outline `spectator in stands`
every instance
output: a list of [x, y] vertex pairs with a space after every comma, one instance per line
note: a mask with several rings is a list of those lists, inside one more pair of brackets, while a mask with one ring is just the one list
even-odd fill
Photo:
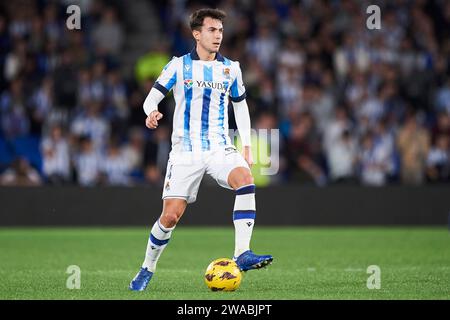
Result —
[[314, 118], [314, 122], [316, 123], [317, 129], [321, 135], [325, 131], [333, 117], [334, 111], [334, 103], [332, 97], [327, 93], [323, 89], [320, 82], [311, 82], [304, 86], [303, 89], [304, 90], [303, 101], [304, 108], [310, 112]]
[[437, 137], [441, 135], [445, 135], [446, 136], [450, 139], [450, 113], [444, 112], [442, 112], [437, 115], [437, 120], [431, 131], [432, 137], [432, 143], [435, 143]]
[[426, 166], [427, 166], [426, 170], [427, 180], [430, 182], [448, 182], [450, 178], [450, 140], [449, 136], [445, 135], [439, 135], [436, 139], [434, 144], [430, 150], [427, 157]]
[[437, 111], [440, 112], [445, 112], [450, 115], [450, 76], [447, 75], [447, 80], [444, 86], [440, 87], [437, 91], [435, 97], [435, 106]]
[[289, 164], [290, 170], [293, 174], [293, 176], [302, 181], [313, 179], [312, 180], [317, 186], [323, 186], [326, 184], [327, 180], [324, 170], [322, 169], [321, 162], [323, 161], [320, 146], [320, 142], [318, 134], [312, 117], [309, 113], [305, 112], [292, 123], [291, 133], [287, 140], [286, 145], [287, 159]]
[[91, 73], [90, 69], [86, 68], [84, 68], [78, 71], [78, 79], [77, 84], [78, 82], [77, 95], [77, 104], [78, 106], [82, 106], [87, 104], [94, 99], [92, 89], [91, 77]]
[[94, 146], [92, 140], [89, 136], [80, 136], [78, 140], [78, 150], [75, 152], [73, 160], [75, 171], [76, 176], [76, 180], [79, 185], [89, 187], [94, 186], [99, 184], [100, 178], [101, 157], [98, 151], [94, 149]]
[[[143, 89], [141, 90], [136, 88], [131, 91], [128, 99], [129, 109], [129, 114], [127, 126], [130, 127], [138, 127], [142, 125], [142, 115], [143, 111], [142, 107], [142, 103], [145, 99], [145, 94]], [[153, 82], [149, 83], [150, 89], [153, 84]], [[164, 100], [161, 102], [164, 103]]]
[[335, 142], [342, 138], [342, 134], [346, 131], [352, 131], [352, 124], [350, 119], [348, 115], [348, 112], [344, 106], [340, 106], [335, 109], [334, 114], [334, 118], [330, 122], [328, 126], [324, 129], [323, 138], [323, 146], [324, 152], [328, 153], [328, 151], [332, 146]]
[[5, 186], [38, 186], [42, 184], [42, 181], [37, 170], [31, 167], [27, 159], [21, 157], [14, 160], [10, 168], [7, 169], [0, 177], [0, 185]]
[[59, 19], [58, 12], [58, 4], [50, 2], [44, 7], [43, 15], [44, 13], [44, 29], [46, 37], [55, 41], [59, 41], [64, 33], [65, 23]]
[[167, 162], [169, 151], [170, 153], [170, 132], [167, 126], [163, 125], [159, 127], [159, 133], [155, 132], [151, 139], [147, 143], [145, 147], [145, 163], [153, 162], [157, 165], [161, 172], [165, 172], [166, 167], [165, 163]]
[[116, 138], [112, 138], [109, 143], [105, 154], [102, 158], [100, 168], [103, 180], [101, 181], [107, 185], [114, 186], [126, 186], [131, 184], [130, 173], [131, 175], [131, 164], [129, 160], [123, 153], [120, 145]]
[[363, 136], [361, 144], [361, 149], [358, 156], [359, 170], [360, 180], [363, 185], [372, 186], [383, 186], [387, 183], [387, 179], [389, 170], [389, 160], [381, 148], [376, 144], [374, 134], [369, 131]]
[[14, 49], [6, 55], [5, 59], [4, 70], [3, 69], [4, 76], [7, 81], [11, 81], [17, 78], [22, 71], [24, 70], [27, 58], [27, 45], [26, 41], [18, 38], [14, 44]]
[[93, 39], [95, 43], [97, 48], [100, 52], [104, 52], [110, 54], [114, 56], [118, 56], [123, 45], [124, 36], [122, 28], [120, 24], [117, 20], [117, 13], [113, 7], [106, 7], [104, 11], [101, 21], [93, 30]]
[[41, 148], [43, 157], [43, 172], [48, 183], [56, 185], [64, 184], [70, 182], [71, 175], [69, 145], [67, 139], [64, 134], [62, 128], [58, 125], [56, 125], [51, 127], [48, 135], [43, 137]]
[[153, 163], [149, 163], [145, 166], [144, 171], [145, 169], [144, 175], [146, 184], [159, 187], [162, 186], [164, 177], [158, 167]]
[[112, 70], [107, 73], [106, 78], [106, 99], [107, 108], [111, 110], [111, 118], [113, 121], [117, 119], [124, 121], [128, 118], [129, 114], [127, 99], [127, 95], [126, 86], [117, 70]]
[[60, 58], [58, 51], [58, 43], [54, 40], [47, 40], [44, 44], [43, 50], [37, 52], [37, 57], [38, 68], [41, 74], [50, 74], [55, 71], [58, 66]]
[[425, 174], [425, 170], [426, 158], [428, 154], [430, 141], [429, 133], [419, 125], [415, 115], [411, 114], [406, 120], [405, 124], [400, 128], [397, 139], [397, 145], [399, 150], [401, 162], [401, 177], [403, 183], [417, 185], [423, 182]]
[[154, 131], [152, 136], [147, 142], [145, 146], [144, 157], [144, 171], [145, 177], [148, 182], [152, 184], [158, 184], [161, 182], [161, 178], [165, 175], [167, 161], [170, 149], [170, 132], [167, 126], [161, 124], [158, 129], [159, 130]]
[[356, 110], [358, 106], [362, 104], [363, 100], [367, 98], [370, 94], [370, 88], [368, 84], [368, 75], [364, 73], [353, 71], [349, 76], [348, 82], [345, 88], [344, 95], [345, 100], [352, 110]]
[[302, 48], [296, 38], [292, 37], [288, 37], [284, 42], [283, 47], [280, 48], [280, 54], [276, 57], [278, 64], [279, 72], [284, 69], [295, 69], [301, 72], [301, 69], [304, 65], [305, 61], [305, 57]]
[[126, 137], [128, 134], [128, 118], [130, 114], [127, 98], [127, 93], [126, 86], [119, 73], [117, 70], [110, 70], [106, 76], [105, 106], [104, 114], [111, 125], [111, 130], [121, 137]]
[[11, 139], [18, 137], [27, 135], [30, 131], [30, 121], [28, 117], [26, 106], [26, 98], [23, 89], [23, 79], [17, 78], [11, 82], [9, 91], [3, 92], [0, 98], [1, 131], [6, 138]]
[[92, 66], [91, 89], [92, 99], [97, 102], [101, 103], [105, 101], [106, 97], [106, 65], [104, 61], [100, 60], [96, 60]]
[[51, 111], [54, 107], [54, 91], [53, 80], [51, 77], [47, 77], [42, 80], [41, 85], [35, 92], [31, 98], [29, 108], [31, 124], [31, 132], [40, 136], [45, 123], [48, 118]]
[[142, 174], [143, 163], [144, 161], [144, 156], [145, 140], [143, 128], [135, 127], [130, 129], [127, 143], [122, 147], [122, 151], [123, 155], [127, 160], [130, 166], [130, 171], [138, 175]]
[[6, 85], [5, 68], [5, 58], [6, 54], [10, 51], [11, 40], [8, 33], [7, 26], [7, 22], [6, 18], [3, 13], [0, 13], [0, 92], [1, 92], [5, 89]]
[[335, 140], [333, 144], [331, 144], [327, 154], [328, 160], [328, 164], [330, 172], [330, 178], [333, 182], [340, 183], [355, 182], [355, 168], [357, 157], [357, 146], [349, 130], [345, 130], [341, 133], [340, 137]]
[[109, 136], [110, 128], [110, 124], [102, 117], [100, 113], [101, 103], [96, 101], [90, 101], [80, 115], [75, 118], [72, 124], [71, 131], [73, 135], [77, 136], [81, 136], [88, 135], [92, 140], [94, 149], [100, 152], [104, 150], [107, 140]]
[[361, 104], [361, 105], [357, 106], [356, 115], [360, 118], [364, 118], [368, 119], [370, 128], [373, 129], [378, 121], [384, 116], [383, 99], [383, 91], [380, 87], [376, 96], [372, 96], [366, 95]]
[[250, 39], [247, 43], [247, 52], [257, 60], [261, 65], [266, 72], [270, 72], [274, 70], [275, 64], [276, 52], [278, 48], [278, 39], [273, 28], [267, 24], [262, 24], [257, 27], [256, 33], [256, 37]]
[[386, 171], [389, 181], [395, 180], [398, 174], [396, 164], [396, 157], [397, 155], [395, 149], [395, 137], [392, 131], [388, 126], [387, 118], [383, 118], [375, 125], [374, 134], [374, 141], [378, 151], [385, 160], [386, 166], [387, 171]]
[[301, 79], [302, 75], [299, 70], [293, 69], [283, 69], [278, 73], [277, 86], [277, 96], [279, 100], [279, 115], [281, 119], [286, 119], [305, 110], [302, 106], [302, 96]]
[[74, 109], [76, 105], [77, 91], [78, 87], [77, 82], [77, 70], [74, 64], [74, 58], [72, 53], [68, 50], [64, 50], [60, 55], [60, 62], [57, 67], [53, 74], [54, 80], [55, 103], [61, 108], [68, 110]]

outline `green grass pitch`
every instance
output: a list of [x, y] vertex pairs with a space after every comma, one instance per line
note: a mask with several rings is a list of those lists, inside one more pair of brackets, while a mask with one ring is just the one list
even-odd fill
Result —
[[[0, 299], [219, 299], [450, 299], [450, 233], [445, 227], [401, 228], [334, 228], [319, 227], [283, 228], [255, 227], [251, 245], [256, 253], [269, 253], [274, 255], [274, 263], [267, 268], [244, 273], [241, 287], [236, 292], [212, 292], [207, 289], [203, 279], [205, 269], [212, 259], [231, 256], [234, 243], [234, 230], [230, 228], [207, 227], [195, 228], [180, 225], [176, 229], [168, 246], [159, 262], [158, 269], [146, 291], [140, 293], [128, 291], [127, 286], [139, 268], [145, 251], [149, 230], [140, 228], [0, 228]], [[67, 267], [75, 264], [81, 268], [81, 289], [66, 289]], [[367, 267], [375, 264], [381, 269], [380, 280], [381, 288], [369, 290], [367, 286]]]

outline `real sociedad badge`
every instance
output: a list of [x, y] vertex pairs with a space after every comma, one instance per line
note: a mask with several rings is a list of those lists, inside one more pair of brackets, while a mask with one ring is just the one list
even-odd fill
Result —
[[224, 68], [223, 71], [224, 76], [228, 79], [232, 78], [230, 76], [230, 68]]

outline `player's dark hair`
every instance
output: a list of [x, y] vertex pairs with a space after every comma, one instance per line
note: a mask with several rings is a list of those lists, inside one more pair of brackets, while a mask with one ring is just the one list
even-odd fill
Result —
[[195, 30], [199, 30], [203, 24], [204, 19], [208, 17], [219, 20], [220, 20], [222, 23], [226, 16], [226, 13], [223, 11], [218, 9], [204, 8], [205, 9], [200, 9], [194, 12], [190, 17], [190, 27], [192, 31]]

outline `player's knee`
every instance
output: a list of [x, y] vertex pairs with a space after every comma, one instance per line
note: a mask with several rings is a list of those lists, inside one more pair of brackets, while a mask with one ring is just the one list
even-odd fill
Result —
[[247, 173], [243, 176], [242, 181], [242, 185], [247, 185], [254, 184], [254, 180], [252, 175], [249, 173]]
[[169, 228], [171, 228], [175, 226], [178, 222], [183, 214], [186, 207], [186, 202], [185, 200], [173, 199], [166, 199], [164, 202], [163, 208], [163, 212], [160, 220], [163, 226]]
[[228, 180], [230, 185], [231, 186], [235, 189], [236, 189], [243, 186], [251, 184], [254, 184], [254, 180], [252, 175], [250, 171], [246, 168], [235, 168], [231, 173]]
[[168, 212], [163, 214], [161, 218], [161, 223], [162, 223], [164, 227], [171, 228], [175, 226], [178, 222], [181, 216], [181, 214], [179, 214], [176, 212]]
[[238, 179], [237, 184], [237, 188], [248, 185], [253, 184], [254, 184], [254, 180], [252, 175], [247, 171], [242, 171], [242, 172]]

